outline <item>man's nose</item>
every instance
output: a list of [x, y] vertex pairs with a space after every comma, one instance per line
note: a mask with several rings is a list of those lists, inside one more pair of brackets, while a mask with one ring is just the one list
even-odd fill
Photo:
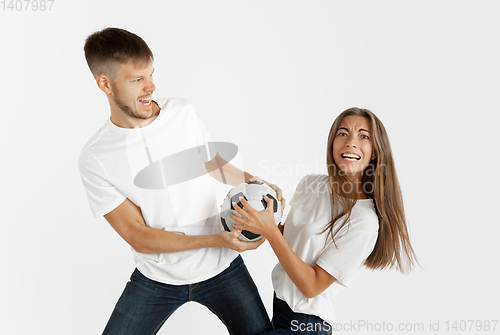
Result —
[[147, 92], [152, 92], [156, 90], [156, 87], [152, 81], [150, 82], [145, 86], [144, 90]]

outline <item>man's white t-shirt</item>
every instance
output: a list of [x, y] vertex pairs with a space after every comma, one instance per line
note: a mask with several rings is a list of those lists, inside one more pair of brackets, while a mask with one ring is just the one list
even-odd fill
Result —
[[[352, 210], [350, 221], [335, 237], [336, 247], [329, 236], [326, 245], [325, 243], [328, 233], [319, 234], [332, 219], [332, 192], [327, 175], [308, 175], [301, 180], [290, 202], [291, 208], [285, 223], [284, 237], [295, 253], [306, 263], [312, 267], [317, 264], [338, 280], [315, 298], [306, 298], [287, 275], [282, 266], [278, 263], [272, 273], [272, 279], [277, 298], [285, 301], [294, 312], [318, 316], [333, 325], [335, 321], [334, 310], [335, 297], [341, 286], [348, 286], [354, 275], [372, 252], [378, 236], [378, 220], [372, 199], [359, 199]], [[345, 220], [345, 216], [337, 221], [334, 232], [338, 231], [341, 223]], [[341, 206], [336, 203], [334, 209], [334, 213], [340, 213]]]
[[[223, 229], [219, 218], [218, 203], [213, 186], [213, 181], [206, 171], [204, 163], [214, 158], [216, 153], [208, 133], [196, 114], [191, 103], [183, 99], [171, 98], [156, 101], [161, 110], [156, 119], [147, 126], [133, 129], [117, 127], [108, 119], [104, 125], [87, 143], [80, 154], [79, 165], [81, 176], [93, 214], [95, 218], [105, 215], [117, 207], [127, 198], [140, 208], [146, 224], [150, 227], [188, 235], [200, 235], [217, 234]], [[238, 254], [230, 249], [222, 248], [203, 248], [181, 252], [158, 254], [142, 254], [133, 250], [136, 265], [140, 272], [152, 280], [175, 285], [195, 283], [208, 279], [223, 271]]]

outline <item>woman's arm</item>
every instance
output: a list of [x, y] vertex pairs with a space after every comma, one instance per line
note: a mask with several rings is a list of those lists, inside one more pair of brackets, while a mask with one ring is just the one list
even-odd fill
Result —
[[243, 217], [241, 218], [231, 214], [231, 218], [239, 224], [233, 226], [239, 230], [248, 230], [256, 234], [262, 235], [268, 240], [280, 263], [290, 278], [305, 297], [312, 298], [318, 295], [337, 280], [331, 275], [316, 264], [312, 267], [307, 264], [297, 256], [288, 244], [275, 223], [272, 210], [273, 206], [273, 200], [265, 197], [267, 204], [267, 208], [259, 212], [252, 208], [244, 198], [239, 199], [248, 212], [246, 212], [238, 206], [234, 206], [235, 210]]

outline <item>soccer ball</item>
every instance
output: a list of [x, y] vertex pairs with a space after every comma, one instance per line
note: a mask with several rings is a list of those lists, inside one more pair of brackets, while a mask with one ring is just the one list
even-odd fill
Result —
[[[261, 182], [246, 182], [237, 186], [228, 193], [221, 207], [221, 223], [226, 231], [231, 231], [235, 229], [228, 224], [233, 224], [236, 222], [226, 213], [230, 212], [239, 217], [241, 217], [234, 208], [232, 204], [234, 202], [236, 207], [238, 204], [245, 212], [246, 210], [240, 202], [239, 197], [243, 197], [249, 203], [251, 207], [258, 211], [266, 210], [267, 204], [264, 198], [264, 194], [269, 198], [274, 200], [273, 207], [275, 222], [278, 226], [281, 222], [281, 203], [277, 201], [277, 196], [275, 191], [267, 185]], [[238, 238], [243, 241], [256, 241], [262, 238], [262, 236], [249, 231], [243, 230]]]

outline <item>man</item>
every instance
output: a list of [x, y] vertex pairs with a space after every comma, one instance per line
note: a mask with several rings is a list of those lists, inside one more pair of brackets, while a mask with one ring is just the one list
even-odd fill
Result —
[[[103, 216], [120, 236], [132, 247], [137, 268], [133, 273], [106, 326], [103, 334], [154, 334], [177, 308], [188, 301], [195, 301], [206, 306], [224, 322], [230, 334], [255, 334], [271, 329], [271, 324], [254, 283], [238, 253], [256, 248], [264, 242], [243, 242], [237, 239], [240, 231], [227, 232], [222, 230], [217, 213], [217, 204], [211, 184], [210, 176], [230, 185], [259, 179], [228, 163], [214, 149], [207, 132], [196, 115], [191, 104], [183, 99], [152, 99], [156, 87], [153, 82], [153, 54], [145, 42], [139, 36], [119, 28], [107, 28], [88, 36], [84, 48], [86, 60], [99, 88], [107, 95], [112, 116], [84, 147], [79, 158], [80, 172], [94, 216]], [[281, 191], [277, 186], [270, 184], [282, 202]]]

